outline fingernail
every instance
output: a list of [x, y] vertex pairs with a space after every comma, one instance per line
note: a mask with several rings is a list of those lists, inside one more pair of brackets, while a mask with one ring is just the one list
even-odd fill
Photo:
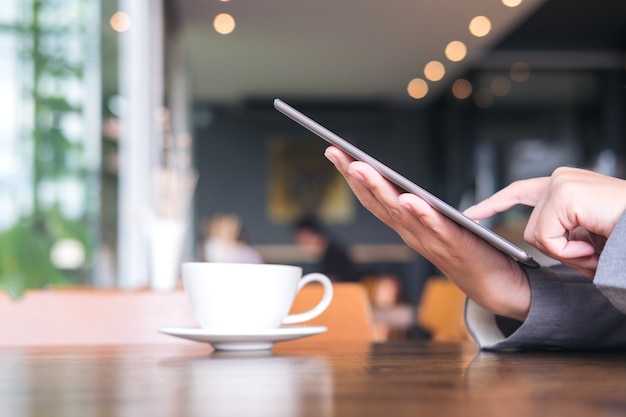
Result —
[[324, 154], [327, 159], [336, 166], [338, 163], [338, 162], [335, 156], [331, 153], [327, 151], [326, 150]]

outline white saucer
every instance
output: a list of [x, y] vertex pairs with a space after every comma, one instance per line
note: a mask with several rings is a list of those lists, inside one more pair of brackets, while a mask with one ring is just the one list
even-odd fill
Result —
[[327, 331], [327, 327], [323, 326], [284, 326], [276, 329], [260, 330], [245, 332], [231, 332], [198, 328], [185, 328], [171, 327], [159, 329], [159, 332], [173, 336], [187, 339], [199, 342], [209, 343], [217, 350], [262, 350], [271, 349], [274, 343], [282, 341], [292, 340], [322, 333]]

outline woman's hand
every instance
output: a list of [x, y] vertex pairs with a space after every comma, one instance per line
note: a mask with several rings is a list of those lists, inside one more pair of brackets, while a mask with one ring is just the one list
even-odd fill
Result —
[[472, 219], [480, 220], [506, 210], [517, 204], [521, 204], [535, 207], [530, 217], [524, 233], [524, 239], [547, 255], [578, 271], [587, 276], [594, 276], [600, 254], [606, 241], [626, 208], [626, 181], [585, 170], [572, 168], [557, 168], [550, 177], [537, 178], [515, 182], [478, 204], [466, 210], [465, 214]]
[[525, 319], [530, 306], [530, 289], [526, 275], [517, 263], [472, 233], [461, 227], [434, 209], [427, 203], [415, 195], [401, 192], [369, 165], [362, 162], [357, 162], [336, 147], [331, 146], [326, 151], [325, 155], [340, 171], [357, 197], [367, 209], [398, 233], [407, 244], [434, 264], [451, 280], [475, 302], [494, 313], [521, 320]]

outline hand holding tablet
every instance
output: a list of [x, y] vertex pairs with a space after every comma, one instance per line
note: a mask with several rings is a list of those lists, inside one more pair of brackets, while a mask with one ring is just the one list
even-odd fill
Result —
[[371, 166], [387, 179], [402, 189], [418, 196], [424, 200], [434, 208], [449, 218], [486, 241], [502, 252], [530, 267], [538, 267], [539, 265], [530, 255], [515, 245], [469, 218], [459, 211], [372, 157], [287, 104], [276, 98], [274, 105], [276, 109], [312, 132], [316, 134], [331, 144], [339, 148], [357, 160], [363, 161]]

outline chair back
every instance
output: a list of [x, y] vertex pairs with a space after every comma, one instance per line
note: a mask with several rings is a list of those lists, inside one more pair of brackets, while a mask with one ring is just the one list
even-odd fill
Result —
[[[329, 327], [327, 332], [314, 336], [317, 341], [348, 342], [370, 342], [374, 340], [374, 324], [372, 308], [365, 286], [359, 283], [333, 283], [334, 294], [333, 299], [327, 310], [317, 317], [303, 324], [310, 325], [321, 325]], [[321, 299], [323, 292], [322, 286], [317, 284], [309, 284], [298, 293], [291, 309], [291, 313], [303, 312], [311, 308]], [[304, 342], [308, 339], [303, 339], [287, 343]]]
[[420, 303], [417, 309], [417, 322], [426, 329], [431, 332], [434, 340], [445, 341], [462, 341], [470, 338], [464, 322], [464, 308], [466, 296], [455, 284], [444, 277], [430, 277], [425, 284]]

